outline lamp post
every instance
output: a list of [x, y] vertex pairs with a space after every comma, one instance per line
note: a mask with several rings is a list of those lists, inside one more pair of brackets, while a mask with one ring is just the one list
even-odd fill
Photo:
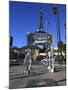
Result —
[[66, 60], [66, 21], [64, 25], [65, 29], [65, 42], [64, 46], [65, 58]]
[[66, 43], [66, 4], [64, 8], [65, 10], [65, 21], [64, 26], [65, 38], [65, 45]]
[[61, 42], [60, 29], [60, 23], [58, 10], [57, 6], [55, 5], [53, 8], [53, 14], [57, 16], [57, 42], [58, 46], [57, 44], [58, 48], [58, 56], [60, 52], [62, 54], [60, 51], [60, 46], [61, 48], [60, 44], [61, 46], [60, 42]]

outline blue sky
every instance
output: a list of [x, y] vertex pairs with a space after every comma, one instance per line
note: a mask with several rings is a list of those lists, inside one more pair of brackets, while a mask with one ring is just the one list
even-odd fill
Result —
[[[21, 47], [27, 45], [27, 32], [35, 32], [39, 27], [39, 12], [41, 7], [43, 11], [43, 27], [45, 32], [46, 30], [46, 22], [47, 18], [49, 22], [48, 29], [49, 33], [54, 33], [54, 47], [57, 47], [57, 29], [56, 25], [57, 23], [57, 19], [55, 15], [53, 15], [53, 8], [54, 4], [40, 3], [32, 3], [28, 2], [30, 3], [24, 2], [10, 1], [9, 4], [9, 35], [13, 36], [13, 46]], [[61, 4], [62, 5], [58, 4], [60, 5], [57, 4], [58, 9], [59, 13], [60, 21], [60, 29], [61, 39], [64, 43], [65, 38], [64, 38], [65, 36], [65, 32], [63, 31], [65, 31], [64, 27], [65, 19], [66, 19], [65, 12], [65, 5]]]

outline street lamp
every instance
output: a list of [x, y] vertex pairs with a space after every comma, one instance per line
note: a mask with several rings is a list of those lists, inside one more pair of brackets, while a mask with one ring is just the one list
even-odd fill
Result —
[[[61, 45], [60, 47], [61, 43], [60, 45], [61, 40], [60, 31], [60, 23], [58, 10], [57, 6], [56, 4], [53, 8], [53, 14], [57, 16], [57, 40], [58, 46], [57, 44], [58, 48], [58, 54], [59, 56], [60, 49]], [[62, 53], [61, 52], [61, 54], [62, 54]]]

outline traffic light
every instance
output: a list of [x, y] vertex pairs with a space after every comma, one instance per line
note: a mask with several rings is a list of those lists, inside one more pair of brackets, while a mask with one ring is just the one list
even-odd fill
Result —
[[55, 5], [53, 9], [54, 12], [53, 13], [54, 15], [58, 14], [57, 10], [57, 6]]

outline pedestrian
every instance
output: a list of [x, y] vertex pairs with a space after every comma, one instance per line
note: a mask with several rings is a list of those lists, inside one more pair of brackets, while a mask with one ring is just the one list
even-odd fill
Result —
[[26, 51], [25, 60], [24, 58], [24, 62], [26, 69], [25, 67], [25, 72], [26, 74], [30, 74], [31, 65], [32, 61], [31, 54], [31, 49], [27, 48], [29, 49], [25, 50]]

